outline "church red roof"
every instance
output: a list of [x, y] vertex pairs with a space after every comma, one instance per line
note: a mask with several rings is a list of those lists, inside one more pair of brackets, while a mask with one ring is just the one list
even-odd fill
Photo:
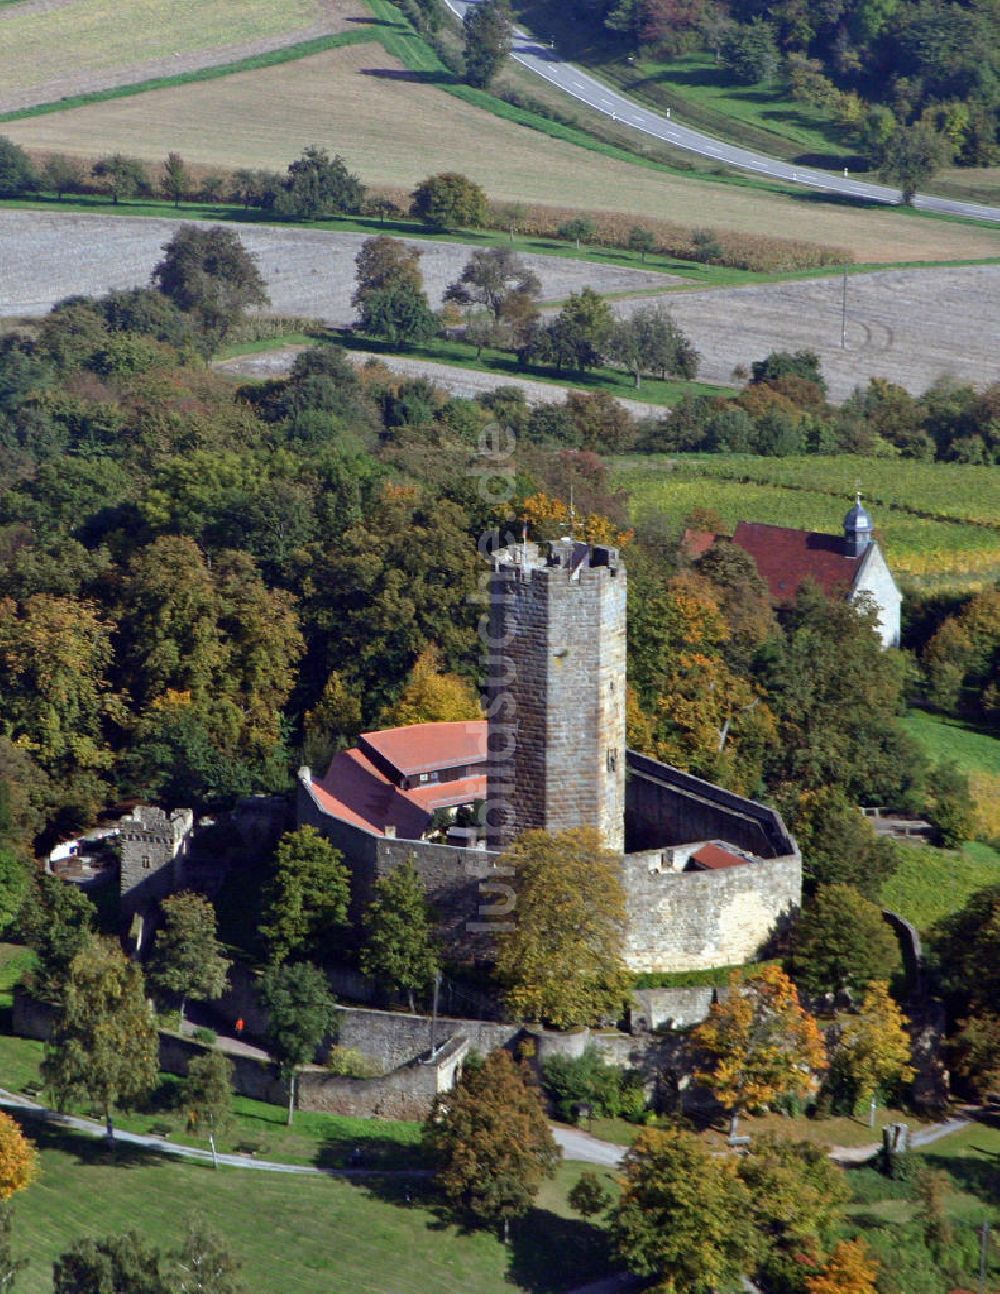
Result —
[[773, 604], [780, 606], [791, 606], [802, 583], [811, 577], [829, 597], [846, 595], [852, 588], [863, 557], [848, 556], [844, 550], [844, 540], [838, 536], [759, 523], [739, 522], [732, 540], [753, 558], [762, 577], [768, 586]]
[[361, 734], [360, 744], [363, 751], [367, 746], [404, 777], [486, 761], [487, 724], [485, 720], [467, 721], [424, 723]]

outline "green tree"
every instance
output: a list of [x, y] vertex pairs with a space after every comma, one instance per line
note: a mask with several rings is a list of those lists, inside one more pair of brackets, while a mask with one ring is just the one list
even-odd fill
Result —
[[189, 999], [199, 1002], [218, 999], [226, 989], [231, 962], [222, 955], [222, 947], [217, 937], [216, 913], [212, 903], [201, 895], [193, 892], [182, 892], [166, 897], [162, 902], [164, 922], [157, 932], [149, 978], [155, 986], [166, 992], [180, 997], [180, 1020], [183, 1029], [185, 1003]]
[[103, 186], [111, 196], [113, 205], [117, 205], [120, 199], [147, 193], [150, 187], [148, 175], [144, 163], [139, 160], [120, 153], [115, 153], [101, 158], [93, 165], [92, 172], [95, 177], [103, 182]]
[[920, 186], [927, 182], [944, 162], [947, 149], [940, 135], [924, 124], [917, 123], [909, 126], [898, 126], [885, 143], [877, 160], [879, 178], [900, 188], [903, 205], [912, 205]]
[[439, 230], [462, 227], [480, 228], [487, 221], [487, 204], [485, 194], [481, 187], [460, 173], [446, 172], [434, 175], [418, 184], [411, 197], [411, 213], [430, 227]]
[[365, 974], [384, 981], [407, 994], [410, 1011], [414, 1011], [414, 992], [429, 985], [440, 968], [440, 955], [434, 939], [434, 925], [422, 879], [411, 862], [407, 861], [376, 882], [375, 895], [364, 916], [365, 943], [361, 953], [361, 969]]
[[769, 83], [775, 76], [781, 62], [773, 26], [761, 17], [756, 17], [748, 24], [738, 24], [730, 28], [722, 44], [722, 59], [737, 81], [743, 84]]
[[170, 1258], [168, 1273], [173, 1294], [245, 1294], [245, 1287], [239, 1279], [241, 1264], [228, 1248], [223, 1238], [202, 1218], [195, 1217], [189, 1219], [183, 1244]]
[[825, 396], [827, 389], [827, 384], [822, 374], [820, 360], [815, 351], [804, 349], [796, 352], [780, 351], [772, 351], [762, 360], [753, 362], [751, 366], [751, 381], [755, 384], [767, 382], [774, 382], [789, 376], [797, 377], [816, 385]]
[[467, 8], [463, 21], [464, 43], [464, 58], [467, 83], [478, 88], [487, 88], [502, 68], [511, 51], [513, 28], [512, 14], [507, 0], [482, 0]]
[[6, 846], [0, 845], [0, 935], [5, 934], [15, 925], [31, 889], [32, 873], [26, 861]]
[[929, 777], [929, 801], [926, 811], [937, 830], [939, 843], [946, 848], [960, 848], [964, 841], [972, 839], [976, 835], [977, 825], [976, 805], [970, 790], [968, 777], [954, 760], [941, 760], [934, 768]]
[[163, 192], [174, 202], [175, 208], [179, 208], [181, 202], [187, 195], [191, 187], [191, 181], [185, 162], [179, 153], [170, 151], [163, 164]]
[[501, 1225], [505, 1242], [509, 1239], [510, 1222], [527, 1213], [543, 1179], [554, 1175], [560, 1152], [553, 1139], [536, 1087], [525, 1069], [518, 1067], [508, 1053], [498, 1049], [479, 1065], [468, 1065], [454, 1091], [437, 1095], [424, 1128], [424, 1145], [434, 1169], [436, 1181], [454, 1211], [479, 1223]]
[[84, 185], [85, 175], [83, 163], [78, 159], [62, 155], [56, 154], [47, 157], [42, 170], [42, 181], [45, 187], [52, 192], [61, 200], [65, 194], [79, 192]]
[[641, 306], [625, 318], [616, 320], [609, 335], [607, 349], [608, 357], [620, 364], [631, 373], [638, 389], [643, 374], [659, 372], [662, 378], [669, 374], [692, 380], [696, 375], [700, 357], [687, 336], [682, 331], [665, 308], [660, 305]]
[[722, 1104], [731, 1110], [731, 1135], [735, 1134], [741, 1112], [767, 1105], [786, 1095], [807, 1096], [818, 1086], [817, 1073], [827, 1065], [823, 1038], [813, 1018], [801, 1006], [794, 985], [777, 966], [766, 965], [751, 974], [731, 973], [727, 998], [713, 1003], [708, 1017], [691, 1032], [690, 1045], [707, 1062], [696, 1077], [712, 1089]]
[[831, 1065], [832, 1079], [841, 1082], [853, 1091], [856, 1106], [865, 1106], [889, 1085], [912, 1080], [915, 1072], [910, 1064], [912, 1045], [906, 1027], [908, 1020], [890, 995], [885, 981], [874, 981], [868, 987], [856, 1014], [849, 1016], [842, 1027]]
[[614, 320], [608, 301], [586, 286], [580, 293], [572, 293], [558, 316], [535, 334], [529, 343], [522, 351], [523, 358], [553, 364], [561, 371], [574, 369], [582, 373], [602, 362], [614, 327]]
[[38, 178], [27, 154], [7, 136], [0, 136], [0, 197], [15, 197], [37, 190], [39, 183]]
[[656, 244], [656, 240], [652, 232], [642, 225], [634, 225], [629, 230], [627, 246], [631, 250], [639, 253], [643, 264], [648, 253], [654, 250]]
[[957, 1014], [979, 1014], [985, 1010], [995, 1010], [1000, 998], [1000, 884], [994, 884], [972, 894], [961, 909], [938, 922], [932, 931], [932, 946], [938, 965], [942, 986]]
[[851, 1193], [843, 1170], [830, 1160], [825, 1147], [806, 1142], [793, 1142], [771, 1135], [754, 1138], [748, 1151], [738, 1161], [738, 1174], [748, 1191], [752, 1220], [761, 1242], [759, 1274], [766, 1289], [796, 1289], [804, 1263], [821, 1263], [836, 1234]]
[[884, 921], [879, 907], [866, 899], [851, 885], [834, 884], [820, 887], [800, 916], [795, 935], [793, 958], [795, 980], [804, 991], [813, 996], [846, 988], [858, 991], [872, 980], [886, 978], [898, 963], [899, 957], [896, 939]]
[[109, 1142], [114, 1138], [112, 1115], [116, 1107], [131, 1104], [150, 1091], [158, 1077], [158, 1040], [154, 1019], [147, 1003], [141, 968], [127, 960], [115, 942], [98, 937], [81, 950], [71, 962], [61, 1004], [42, 1063], [42, 1077], [62, 1109], [74, 1098], [86, 1098], [100, 1106], [107, 1124]]
[[365, 191], [360, 179], [348, 171], [344, 158], [337, 156], [331, 159], [324, 148], [309, 146], [304, 149], [302, 156], [289, 165], [288, 174], [275, 198], [275, 208], [280, 214], [303, 220], [313, 220], [337, 214], [356, 214], [361, 210]]
[[30, 986], [37, 997], [54, 1004], [61, 1002], [67, 976], [74, 959], [87, 945], [92, 937], [95, 909], [88, 897], [74, 886], [67, 884], [55, 876], [41, 874], [36, 876], [23, 906], [19, 923], [20, 934], [36, 954], [36, 964], [31, 974]]
[[807, 894], [814, 894], [819, 886], [850, 885], [870, 901], [877, 901], [885, 884], [897, 870], [900, 860], [899, 850], [893, 841], [877, 836], [871, 823], [858, 812], [857, 808], [838, 787], [829, 787], [807, 792], [785, 802], [783, 808], [801, 849], [803, 860], [803, 878]]
[[134, 1231], [98, 1239], [86, 1238], [77, 1241], [57, 1258], [53, 1267], [53, 1294], [171, 1294], [171, 1287], [161, 1274], [159, 1251], [150, 1245]]
[[443, 298], [464, 305], [482, 305], [492, 314], [494, 324], [499, 325], [511, 296], [517, 295], [536, 298], [541, 293], [541, 281], [508, 246], [474, 250], [459, 278], [446, 289]]
[[333, 1030], [335, 1019], [335, 1002], [323, 972], [307, 961], [288, 964], [270, 966], [261, 980], [261, 1000], [268, 1013], [267, 1036], [270, 1050], [276, 1059], [288, 1090], [288, 1125], [292, 1125], [294, 1113], [297, 1073], [302, 1066], [312, 1061], [321, 1042]]
[[268, 304], [269, 298], [254, 256], [248, 252], [234, 231], [216, 226], [204, 229], [192, 224], [182, 225], [163, 247], [165, 255], [152, 272], [151, 283], [184, 311], [194, 316], [207, 336], [217, 344], [242, 316], [247, 307]]
[[978, 1013], [959, 1022], [958, 1031], [952, 1042], [953, 1071], [970, 1084], [980, 1099], [1000, 1088], [1000, 1013], [982, 1008]]
[[322, 953], [329, 950], [329, 942], [347, 922], [350, 893], [350, 876], [341, 854], [313, 827], [308, 825], [282, 836], [276, 849], [274, 874], [266, 890], [260, 929], [272, 965], [284, 962], [289, 956], [306, 952]]
[[364, 334], [382, 339], [392, 345], [418, 344], [430, 340], [439, 331], [439, 322], [430, 307], [425, 293], [404, 281], [395, 281], [384, 288], [367, 293], [361, 305], [358, 327]]
[[578, 216], [563, 222], [558, 228], [557, 233], [559, 237], [573, 241], [578, 250], [582, 243], [590, 239], [596, 231], [596, 227], [593, 221], [587, 217]]
[[611, 1193], [595, 1172], [588, 1170], [583, 1170], [576, 1184], [568, 1191], [567, 1200], [572, 1208], [586, 1218], [590, 1218], [605, 1212], [613, 1199]]
[[733, 1288], [755, 1268], [759, 1247], [748, 1192], [738, 1177], [734, 1161], [715, 1156], [693, 1134], [677, 1129], [642, 1132], [622, 1161], [622, 1195], [611, 1215], [610, 1229], [615, 1253], [637, 1275], [656, 1278], [659, 1288], [681, 1294], [714, 1294], [714, 1290]]
[[192, 1132], [206, 1131], [214, 1163], [217, 1168], [216, 1138], [226, 1130], [232, 1118], [232, 1083], [234, 1068], [232, 1061], [221, 1051], [213, 1050], [190, 1059], [187, 1074], [182, 1084], [181, 1104], [186, 1113], [188, 1129]]
[[625, 930], [625, 902], [620, 873], [620, 857], [602, 847], [598, 832], [588, 827], [554, 834], [536, 830], [523, 833], [503, 857], [503, 866], [509, 868], [516, 900], [517, 921], [497, 938], [496, 974], [503, 989], [508, 1011], [516, 1018], [545, 1021], [560, 1029], [618, 1019], [630, 978], [621, 957]]

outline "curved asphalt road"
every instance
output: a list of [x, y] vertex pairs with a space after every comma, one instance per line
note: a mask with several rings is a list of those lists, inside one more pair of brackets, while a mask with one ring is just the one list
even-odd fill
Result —
[[[898, 204], [902, 198], [898, 190], [808, 167], [801, 167], [734, 146], [680, 124], [633, 101], [580, 68], [561, 59], [558, 54], [524, 31], [516, 28], [511, 56], [524, 67], [595, 110], [676, 147], [773, 179], [792, 182], [833, 193], [881, 203]], [[917, 208], [937, 213], [1000, 222], [1000, 207], [920, 194], [914, 202]], [[460, 19], [475, 0], [444, 0], [449, 7]]]

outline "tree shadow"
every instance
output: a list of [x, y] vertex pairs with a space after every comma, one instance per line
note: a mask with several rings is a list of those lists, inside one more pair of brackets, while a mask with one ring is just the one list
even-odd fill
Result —
[[840, 172], [845, 165], [849, 168], [852, 178], [867, 178], [867, 159], [862, 155], [851, 153], [831, 152], [807, 152], [796, 155], [792, 160], [795, 165], [812, 167]]
[[346, 21], [361, 26], [375, 26], [387, 28], [392, 30], [407, 31], [406, 24], [394, 20], [382, 18], [377, 18], [373, 16], [356, 15], [347, 17]]
[[103, 1168], [112, 1167], [125, 1169], [163, 1165], [168, 1157], [153, 1149], [116, 1140], [114, 1148], [110, 1150], [104, 1137], [91, 1137], [32, 1111], [11, 1109], [7, 1111], [17, 1120], [40, 1151], [56, 1151], [72, 1155], [77, 1165], [81, 1167]]
[[1000, 1205], [1000, 1153], [989, 1150], [985, 1147], [971, 1145], [969, 1156], [934, 1156], [929, 1162], [949, 1175], [959, 1189], [976, 1196], [987, 1204]]
[[422, 71], [406, 69], [382, 68], [360, 68], [361, 74], [381, 79], [386, 79], [403, 82], [437, 86], [462, 84], [461, 79], [451, 71], [433, 70], [426, 70]]
[[535, 1208], [511, 1227], [511, 1259], [508, 1275], [509, 1282], [538, 1294], [553, 1294], [558, 1290], [586, 1284], [612, 1274], [616, 1269], [612, 1262], [607, 1234], [603, 1228], [581, 1219], [565, 1218], [545, 1209]]
[[360, 1174], [371, 1172], [426, 1172], [426, 1164], [420, 1146], [416, 1144], [405, 1144], [385, 1138], [344, 1134], [330, 1134], [318, 1147], [314, 1161], [316, 1166], [325, 1169], [358, 1171], [358, 1182], [366, 1183], [366, 1178]]

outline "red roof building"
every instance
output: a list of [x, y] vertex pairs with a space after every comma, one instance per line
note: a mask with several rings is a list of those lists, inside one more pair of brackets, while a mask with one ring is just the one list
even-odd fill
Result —
[[761, 576], [768, 586], [772, 601], [776, 606], [785, 607], [793, 605], [800, 586], [807, 579], [815, 580], [829, 597], [847, 597], [851, 592], [864, 557], [849, 555], [845, 550], [844, 540], [840, 536], [799, 530], [761, 523], [740, 522], [735, 529], [732, 542], [753, 557]]
[[486, 721], [423, 724], [362, 734], [358, 747], [335, 754], [325, 775], [312, 781], [312, 791], [320, 807], [334, 817], [372, 833], [414, 840], [421, 839], [430, 828], [435, 811], [473, 804], [486, 796]]

